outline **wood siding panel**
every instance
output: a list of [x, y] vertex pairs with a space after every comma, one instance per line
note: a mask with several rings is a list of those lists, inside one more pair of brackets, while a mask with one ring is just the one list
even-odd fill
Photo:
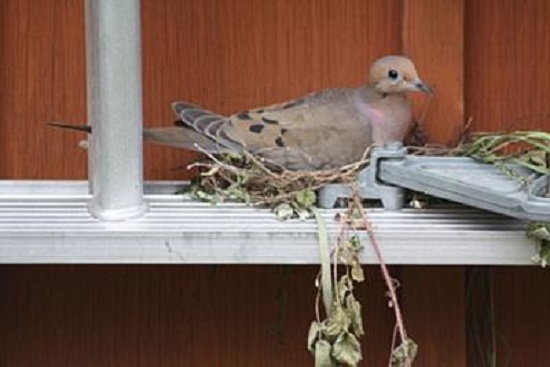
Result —
[[550, 272], [546, 269], [537, 268], [533, 269], [498, 268], [493, 270], [494, 275], [495, 325], [495, 332], [497, 343], [497, 365], [520, 367], [541, 366], [548, 366], [548, 352], [550, 348]]
[[65, 133], [46, 128], [44, 123], [51, 120], [81, 122], [86, 118], [84, 37], [83, 26], [83, 0], [47, 0], [33, 1], [2, 0], [0, 7], [0, 178], [64, 178], [69, 179], [84, 178], [86, 174], [87, 153], [77, 148], [78, 141], [84, 137], [77, 134]]
[[[248, 266], [187, 266], [0, 266], [0, 365], [4, 367], [56, 367], [60, 366], [105, 367], [166, 366], [251, 367], [310, 366], [314, 363], [306, 348], [307, 330], [315, 315], [314, 301], [316, 296], [314, 285], [318, 267]], [[391, 314], [386, 305], [383, 286], [376, 267], [368, 267], [366, 274], [370, 283], [358, 288], [358, 298], [363, 302], [366, 331], [363, 366], [382, 366], [387, 362], [392, 329]]]
[[419, 344], [418, 356], [415, 365], [426, 367], [463, 367], [467, 366], [466, 353], [465, 320], [464, 267], [403, 267], [401, 278], [402, 286], [401, 292], [402, 298], [402, 307], [409, 336]]
[[[434, 89], [435, 95], [429, 102], [424, 127], [428, 136], [429, 142], [451, 145], [456, 145], [464, 120], [464, 0], [404, 0], [403, 53], [411, 57], [414, 61], [424, 81]], [[415, 103], [415, 114], [418, 119], [426, 105], [426, 96], [413, 96]]]
[[[550, 130], [550, 32], [550, 2], [543, 0], [531, 0], [522, 2], [490, 0], [484, 1], [468, 0], [466, 4], [465, 47], [466, 67], [465, 71], [466, 115], [473, 118], [472, 131]], [[493, 272], [495, 311], [496, 315], [497, 357], [498, 366], [547, 366], [548, 330], [546, 326], [550, 325], [550, 289], [548, 285], [548, 272], [540, 269], [496, 268]]]
[[467, 2], [465, 31], [466, 43], [466, 114], [473, 118], [473, 129], [477, 131], [510, 131], [524, 129], [550, 130], [550, 72], [548, 68], [550, 64], [550, 2], [544, 0], [514, 1], [479, 1], [471, 0]]

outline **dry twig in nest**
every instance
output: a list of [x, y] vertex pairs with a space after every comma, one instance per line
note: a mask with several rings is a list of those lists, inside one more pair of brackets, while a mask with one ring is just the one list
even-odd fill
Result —
[[[240, 154], [224, 154], [217, 157], [202, 150], [210, 162], [193, 163], [190, 167], [198, 167], [204, 169], [198, 179], [198, 186], [200, 191], [195, 190], [194, 194], [199, 197], [208, 198], [217, 201], [224, 198], [237, 199], [256, 205], [267, 205], [273, 207], [283, 203], [289, 203], [294, 201], [305, 192], [311, 192], [331, 183], [350, 183], [354, 181], [358, 173], [369, 164], [371, 148], [368, 148], [360, 161], [336, 169], [313, 171], [292, 171], [245, 151]], [[315, 196], [309, 206], [315, 203]]]

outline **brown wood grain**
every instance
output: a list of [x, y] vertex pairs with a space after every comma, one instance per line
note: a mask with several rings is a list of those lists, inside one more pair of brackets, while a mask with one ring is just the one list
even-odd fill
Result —
[[[0, 268], [0, 362], [3, 367], [51, 367], [64, 366], [103, 367], [166, 366], [252, 367], [313, 366], [313, 360], [306, 348], [307, 330], [315, 316], [314, 303], [316, 293], [314, 285], [318, 267], [250, 266], [4, 266]], [[362, 366], [382, 366], [387, 362], [392, 326], [377, 268], [369, 267], [366, 272], [369, 282], [357, 288], [358, 296], [365, 306], [365, 326], [367, 333], [364, 350], [365, 360]]]
[[495, 324], [495, 332], [497, 343], [497, 365], [523, 367], [548, 365], [548, 351], [550, 347], [549, 329], [550, 323], [550, 273], [548, 269], [534, 268], [499, 268], [493, 270], [494, 274]]
[[465, 37], [467, 46], [465, 55], [466, 59], [465, 83], [466, 93], [466, 114], [473, 118], [473, 131], [507, 131], [533, 129], [548, 131], [550, 127], [550, 72], [548, 68], [550, 61], [550, 2], [542, 0], [532, 0], [523, 2], [509, 1], [476, 1], [472, 0], [467, 2], [466, 11]]
[[[523, 2], [507, 1], [480, 1], [468, 0], [466, 4], [465, 43], [466, 67], [465, 71], [466, 115], [473, 118], [472, 131], [508, 131], [532, 129], [546, 131], [550, 130], [550, 37], [550, 3], [543, 0], [532, 0]], [[548, 330], [544, 326], [550, 324], [550, 293], [548, 289], [548, 273], [538, 269], [494, 268], [494, 277], [497, 348], [497, 365], [522, 366], [547, 366]]]
[[465, 327], [465, 314], [464, 279], [465, 275], [463, 267], [417, 267], [407, 266], [402, 269], [401, 276], [402, 287], [400, 291], [402, 295], [402, 307], [409, 336], [418, 343], [419, 347], [417, 359], [414, 365], [425, 367], [463, 367], [467, 366]]
[[412, 96], [415, 103], [415, 114], [417, 121], [427, 107], [426, 118], [423, 126], [426, 130], [429, 142], [454, 146], [457, 142], [464, 120], [464, 0], [404, 0], [403, 53], [413, 59], [424, 82], [432, 87], [435, 92], [435, 96], [429, 100], [424, 96]]
[[0, 178], [63, 178], [67, 179], [84, 178], [86, 174], [86, 153], [75, 147], [82, 136], [55, 131], [45, 127], [44, 123], [51, 120], [74, 121], [78, 122], [85, 121], [86, 114], [85, 99], [85, 77], [83, 27], [83, 0], [51, 0], [29, 1], [4, 0], [0, 4]]

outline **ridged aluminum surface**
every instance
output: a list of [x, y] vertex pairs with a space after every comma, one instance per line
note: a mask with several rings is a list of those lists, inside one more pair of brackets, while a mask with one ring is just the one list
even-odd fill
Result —
[[[253, 208], [235, 204], [221, 204], [214, 206], [207, 203], [195, 202], [173, 194], [174, 183], [146, 185], [146, 199], [151, 208], [144, 217], [123, 222], [100, 222], [89, 215], [88, 208], [87, 182], [40, 182], [0, 181], [0, 263], [151, 263], [306, 264], [319, 263], [316, 221], [277, 221], [269, 210]], [[524, 222], [471, 209], [457, 207], [449, 208], [389, 212], [379, 209], [369, 210], [369, 217], [375, 229], [375, 234], [387, 262], [394, 264], [467, 264], [528, 265], [536, 251], [536, 246], [524, 236]], [[332, 239], [337, 235], [337, 224], [333, 219], [338, 210], [323, 210]], [[365, 246], [362, 257], [365, 263], [377, 263], [366, 237], [362, 234]]]

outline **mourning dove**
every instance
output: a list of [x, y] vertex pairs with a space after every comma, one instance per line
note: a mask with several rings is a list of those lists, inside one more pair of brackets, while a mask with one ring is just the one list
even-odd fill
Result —
[[[386, 56], [379, 59], [371, 66], [366, 84], [357, 88], [339, 88], [322, 90], [291, 101], [239, 112], [227, 117], [204, 109], [194, 104], [175, 101], [172, 106], [179, 120], [174, 127], [144, 129], [144, 140], [182, 148], [214, 152], [247, 150], [266, 159], [290, 169], [314, 170], [335, 168], [360, 160], [367, 148], [372, 145], [383, 145], [391, 141], [402, 141], [408, 129], [411, 119], [411, 107], [405, 92], [418, 91], [431, 94], [431, 90], [421, 81], [411, 60], [403, 56]], [[58, 126], [76, 128], [62, 124], [52, 124]]]
[[206, 150], [214, 151], [220, 148], [235, 151], [245, 148], [251, 152], [290, 169], [312, 170], [333, 168], [358, 161], [370, 145], [382, 145], [391, 141], [402, 141], [408, 129], [411, 118], [411, 108], [405, 92], [418, 91], [431, 94], [431, 90], [421, 81], [411, 60], [403, 56], [386, 56], [377, 60], [370, 69], [367, 84], [357, 88], [324, 89], [287, 102], [239, 112], [227, 117], [205, 110], [193, 104], [176, 102], [171, 105], [180, 120], [177, 127], [146, 129], [144, 133], [145, 140], [193, 150], [195, 144]]

